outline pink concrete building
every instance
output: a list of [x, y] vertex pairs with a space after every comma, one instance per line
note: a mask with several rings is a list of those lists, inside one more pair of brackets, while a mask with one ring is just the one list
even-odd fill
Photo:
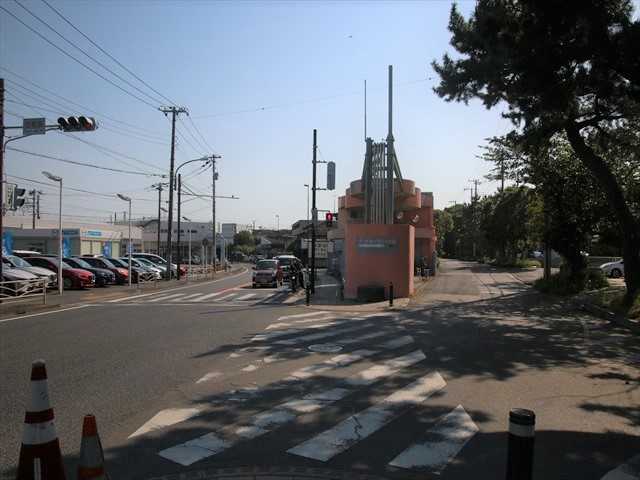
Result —
[[333, 241], [336, 249], [341, 258], [340, 269], [345, 282], [345, 298], [357, 298], [358, 288], [364, 286], [383, 286], [388, 297], [388, 283], [393, 282], [395, 298], [410, 296], [414, 290], [413, 280], [414, 266], [424, 258], [427, 265], [433, 266], [436, 240], [436, 234], [433, 223], [433, 194], [429, 192], [422, 192], [413, 181], [395, 179], [394, 184], [394, 224], [377, 224], [365, 223], [365, 194], [362, 180], [352, 181], [344, 196], [339, 197], [338, 228], [329, 231], [328, 238]]

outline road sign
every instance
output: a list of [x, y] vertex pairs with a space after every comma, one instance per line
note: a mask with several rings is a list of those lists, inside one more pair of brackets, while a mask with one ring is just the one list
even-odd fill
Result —
[[5, 183], [5, 191], [4, 206], [5, 212], [8, 210], [13, 210], [14, 192], [14, 191], [17, 186], [16, 184], [7, 183], [6, 185]]
[[23, 121], [23, 135], [42, 135], [46, 133], [45, 124], [45, 118], [24, 118]]

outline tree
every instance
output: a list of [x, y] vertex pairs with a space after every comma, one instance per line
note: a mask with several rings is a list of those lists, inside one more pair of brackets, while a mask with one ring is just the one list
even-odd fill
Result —
[[465, 20], [453, 5], [450, 16], [449, 29], [452, 33], [451, 44], [463, 57], [455, 60], [445, 54], [441, 63], [433, 62], [433, 67], [442, 79], [435, 92], [448, 101], [467, 101], [478, 97], [488, 109], [504, 102], [509, 107], [506, 116], [522, 131], [527, 144], [542, 145], [556, 133], [563, 132], [576, 156], [597, 182], [614, 213], [623, 241], [627, 295], [632, 298], [640, 289], [640, 224], [633, 212], [620, 181], [606, 157], [597, 152], [597, 139], [614, 139], [619, 129], [636, 130], [639, 123], [640, 79], [640, 59], [636, 52], [640, 40], [640, 22], [632, 20], [632, 3], [628, 0], [567, 0], [563, 2], [548, 2], [533, 0], [479, 0], [469, 20]]
[[444, 248], [445, 243], [445, 238], [452, 232], [454, 225], [453, 216], [446, 209], [444, 210], [434, 209], [433, 213], [435, 230], [437, 238], [437, 250], [439, 256], [444, 256], [450, 252]]

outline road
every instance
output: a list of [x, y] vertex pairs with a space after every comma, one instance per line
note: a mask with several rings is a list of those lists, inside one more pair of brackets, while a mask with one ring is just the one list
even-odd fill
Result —
[[444, 261], [442, 271], [406, 309], [365, 313], [353, 308], [340, 311], [292, 305], [286, 292], [245, 288], [249, 274], [179, 290], [83, 305], [76, 309], [0, 323], [0, 362], [2, 374], [0, 460], [3, 472], [10, 472], [16, 461], [27, 394], [30, 363], [34, 358], [46, 358], [56, 423], [67, 465], [75, 464], [83, 414], [96, 414], [111, 478], [146, 479], [216, 467], [266, 466], [329, 467], [393, 478], [493, 479], [505, 473], [507, 415], [511, 407], [531, 408], [537, 415], [535, 478], [598, 479], [640, 451], [639, 341], [596, 318], [574, 312], [560, 301], [545, 301], [524, 283], [531, 274], [500, 271], [464, 262]]

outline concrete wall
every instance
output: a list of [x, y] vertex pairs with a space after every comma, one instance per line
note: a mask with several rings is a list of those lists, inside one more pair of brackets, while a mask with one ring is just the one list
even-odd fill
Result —
[[394, 297], [408, 297], [414, 292], [413, 276], [414, 268], [414, 246], [415, 230], [413, 226], [398, 224], [391, 225], [377, 224], [352, 224], [347, 228], [344, 246], [345, 270], [345, 298], [356, 298], [358, 286], [384, 286], [387, 297], [389, 281], [394, 284]]

